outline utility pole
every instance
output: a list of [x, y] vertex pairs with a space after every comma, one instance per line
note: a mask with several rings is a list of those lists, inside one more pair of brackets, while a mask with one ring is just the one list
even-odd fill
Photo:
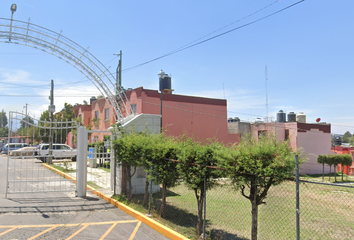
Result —
[[[122, 52], [121, 49], [119, 54], [113, 54], [120, 57], [117, 68], [116, 69], [116, 99], [118, 98], [118, 106], [120, 111], [121, 111], [121, 107], [122, 103], [120, 97], [118, 97], [120, 93], [121, 93], [122, 75]], [[117, 116], [118, 113], [112, 115]], [[115, 119], [116, 122], [119, 119]]]
[[53, 113], [55, 112], [54, 97], [54, 83], [52, 79], [51, 82], [51, 87], [49, 99], [50, 100], [50, 104], [48, 109], [50, 121], [50, 125], [49, 142], [49, 162], [50, 166], [52, 163], [52, 159], [53, 141], [53, 136], [52, 138], [53, 132], [53, 125], [52, 127], [53, 121]]
[[120, 93], [121, 87], [121, 82], [122, 84], [121, 80], [122, 64], [122, 53], [121, 49], [119, 54], [113, 54], [118, 56], [120, 57], [117, 68], [116, 69], [116, 94], [118, 97], [118, 93]]
[[27, 104], [23, 107], [26, 109], [25, 114], [25, 118], [26, 122], [23, 126], [24, 128], [28, 128], [29, 127], [28, 120], [27, 110], [28, 104], [26, 103]]

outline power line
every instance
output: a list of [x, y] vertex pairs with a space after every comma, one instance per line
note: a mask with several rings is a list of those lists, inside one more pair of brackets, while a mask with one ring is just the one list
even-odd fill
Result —
[[[1, 95], [0, 93], [0, 97], [38, 97], [42, 98], [40, 97], [48, 98], [48, 96], [46, 95]], [[92, 94], [90, 95], [69, 95], [71, 96], [67, 95], [57, 95], [54, 97], [66, 97], [64, 98], [73, 97], [91, 97], [92, 95]]]
[[295, 6], [296, 5], [305, 1], [306, 0], [301, 0], [297, 2], [281, 9], [265, 16], [258, 19], [242, 25], [234, 28], [232, 29], [216, 35], [212, 37], [206, 39], [193, 44], [188, 45], [184, 47], [179, 48], [169, 53], [165, 54], [161, 56], [145, 62], [125, 69], [122, 71], [128, 71], [147, 64], [156, 61], [160, 59], [174, 54], [185, 50], [196, 46], [209, 41], [227, 34], [253, 24], [258, 22], [275, 15], [290, 8]]

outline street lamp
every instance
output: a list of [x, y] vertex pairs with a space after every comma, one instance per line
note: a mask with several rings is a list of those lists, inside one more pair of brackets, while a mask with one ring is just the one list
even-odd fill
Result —
[[12, 4], [10, 9], [12, 13], [11, 18], [10, 28], [9, 41], [11, 41], [11, 37], [12, 27], [13, 17], [14, 13], [17, 9], [17, 5], [16, 4]]

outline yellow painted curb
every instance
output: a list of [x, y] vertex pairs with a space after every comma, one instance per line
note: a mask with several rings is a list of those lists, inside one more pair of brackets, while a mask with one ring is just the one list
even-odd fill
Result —
[[[144, 223], [158, 232], [163, 235], [171, 239], [176, 240], [188, 240], [188, 238], [167, 227], [156, 221], [150, 218], [128, 206], [114, 199], [109, 196], [102, 193], [98, 191], [94, 191], [95, 189], [87, 185], [87, 189], [92, 191], [92, 193], [105, 200], [109, 203], [140, 221]], [[42, 165], [62, 176], [68, 179], [76, 181], [77, 180], [73, 177], [50, 166], [46, 164], [42, 163]]]

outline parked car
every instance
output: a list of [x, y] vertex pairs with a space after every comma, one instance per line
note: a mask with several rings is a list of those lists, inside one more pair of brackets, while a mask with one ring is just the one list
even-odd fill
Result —
[[[65, 144], [61, 144], [53, 143], [52, 151], [52, 155], [54, 159], [71, 159], [72, 161], [76, 161], [77, 151], [77, 150]], [[37, 148], [36, 154], [38, 159], [39, 159], [43, 162], [46, 162], [48, 158], [49, 154], [49, 144], [40, 144]]]
[[27, 146], [29, 147], [24, 147], [16, 150], [10, 151], [10, 156], [31, 156], [36, 155], [37, 151], [37, 147], [35, 146]]
[[12, 151], [15, 150], [25, 147], [26, 147], [30, 146], [26, 143], [6, 143], [4, 147], [2, 153], [7, 154]]

